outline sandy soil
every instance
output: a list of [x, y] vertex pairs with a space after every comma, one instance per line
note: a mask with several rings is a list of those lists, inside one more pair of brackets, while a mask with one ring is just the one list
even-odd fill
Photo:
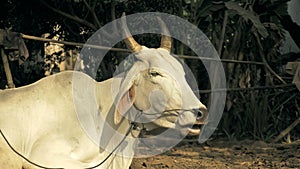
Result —
[[236, 169], [245, 168], [285, 168], [300, 168], [300, 140], [289, 144], [284, 143], [276, 144], [268, 144], [261, 141], [251, 141], [251, 140], [235, 141], [223, 140], [208, 141], [205, 143], [200, 145], [194, 142], [193, 143], [185, 142], [173, 148], [169, 151], [163, 154], [147, 158], [138, 158], [134, 160], [131, 166], [131, 169], [195, 169], [209, 168], [207, 169], [215, 168], [219, 169], [232, 168]]

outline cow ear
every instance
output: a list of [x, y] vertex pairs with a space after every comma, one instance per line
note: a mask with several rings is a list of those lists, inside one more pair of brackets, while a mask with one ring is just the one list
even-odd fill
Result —
[[134, 83], [129, 89], [129, 90], [125, 92], [125, 93], [122, 97], [118, 102], [115, 110], [114, 117], [114, 122], [117, 126], [119, 124], [125, 115], [131, 107], [133, 104], [135, 100], [135, 90]]

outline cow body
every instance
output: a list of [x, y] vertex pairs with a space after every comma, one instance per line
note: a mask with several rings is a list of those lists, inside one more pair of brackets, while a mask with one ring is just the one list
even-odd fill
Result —
[[[98, 83], [88, 76], [78, 72], [66, 71], [43, 79], [35, 83], [28, 86], [15, 89], [11, 89], [1, 92], [0, 103], [0, 128], [7, 139], [14, 149], [32, 161], [40, 165], [48, 167], [81, 168], [92, 166], [104, 159], [109, 154], [105, 152], [100, 153], [99, 146], [91, 140], [82, 127], [78, 119], [73, 100], [73, 77], [80, 79], [87, 85], [95, 85], [95, 90], [99, 94], [97, 98], [98, 106], [101, 107], [103, 117], [106, 118], [108, 112], [113, 103], [110, 92], [110, 88], [111, 80]], [[22, 168], [27, 162], [10, 150], [6, 142], [1, 137], [1, 150], [5, 150], [0, 152], [0, 162], [1, 166], [7, 166], [10, 160], [13, 167], [7, 168]], [[120, 158], [122, 160], [115, 160], [120, 157], [114, 157], [114, 161], [112, 164], [109, 159], [101, 168], [128, 168], [132, 159], [123, 160], [124, 157]], [[121, 128], [123, 133], [130, 126], [124, 121]], [[86, 112], [87, 117], [88, 115], [95, 112]], [[84, 87], [78, 90], [86, 91]], [[7, 157], [7, 151], [9, 154], [10, 158]], [[88, 107], [89, 105], [83, 105]]]

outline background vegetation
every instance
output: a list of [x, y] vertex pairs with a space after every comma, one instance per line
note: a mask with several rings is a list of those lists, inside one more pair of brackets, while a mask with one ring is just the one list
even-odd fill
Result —
[[[8, 29], [30, 35], [39, 36], [46, 33], [50, 33], [50, 39], [58, 34], [60, 40], [79, 42], [83, 43], [98, 29], [107, 23], [121, 16], [122, 12], [126, 12], [127, 15], [139, 12], [148, 12], [152, 11], [169, 13], [186, 19], [198, 27], [208, 36], [223, 60], [227, 78], [228, 93], [225, 111], [222, 120], [214, 137], [220, 137], [224, 136], [235, 139], [249, 138], [270, 141], [293, 122], [300, 117], [299, 101], [300, 95], [296, 87], [287, 84], [291, 84], [293, 77], [285, 72], [284, 66], [289, 62], [298, 60], [300, 53], [292, 53], [280, 54], [280, 48], [285, 37], [283, 29], [288, 31], [299, 46], [299, 31], [292, 31], [298, 28], [287, 13], [286, 0], [249, 0], [221, 1], [199, 0], [168, 0], [164, 1], [158, 0], [105, 0], [101, 1], [87, 0], [29, 0], [25, 1], [11, 0], [0, 0], [0, 29]], [[24, 64], [20, 65], [16, 62], [10, 62], [15, 84], [19, 86], [31, 83], [43, 77], [45, 72], [48, 68], [45, 62], [43, 50], [44, 44], [36, 41], [26, 40], [26, 44], [30, 52], [30, 57]], [[105, 63], [100, 66], [97, 80], [103, 80], [111, 77], [116, 64], [120, 62], [125, 54], [111, 51], [105, 59]], [[192, 69], [199, 83], [200, 89], [209, 89], [208, 78], [200, 61], [185, 59]], [[144, 35], [136, 37], [140, 43], [153, 48], [159, 45], [159, 35]], [[174, 48], [174, 53], [180, 55], [194, 55], [190, 49], [175, 41]], [[298, 124], [282, 141], [292, 141], [300, 138], [300, 127]], [[0, 87], [4, 88], [6, 81], [3, 65], [0, 63]], [[203, 99], [208, 98], [209, 93], [202, 94]], [[71, 46], [64, 46], [65, 50], [75, 48]], [[122, 43], [116, 47], [125, 47]]]

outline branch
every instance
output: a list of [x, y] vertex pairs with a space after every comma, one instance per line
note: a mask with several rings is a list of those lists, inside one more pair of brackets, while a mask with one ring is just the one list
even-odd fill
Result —
[[221, 53], [223, 48], [223, 44], [225, 36], [226, 25], [227, 25], [228, 14], [227, 9], [224, 14], [224, 17], [222, 29], [220, 40], [218, 52], [219, 54], [220, 57], [221, 55]]
[[97, 30], [97, 27], [93, 24], [87, 21], [82, 19], [77, 16], [74, 16], [64, 12], [60, 10], [54, 8], [48, 4], [43, 0], [39, 0], [41, 3], [51, 10], [65, 17], [73, 20], [89, 27], [93, 29], [93, 30]]
[[[111, 19], [112, 21], [116, 20], [116, 14], [115, 10], [117, 9], [115, 9], [116, 5], [116, 2], [113, 0], [112, 0], [111, 5]], [[113, 24], [113, 32], [117, 32], [117, 27], [116, 22], [112, 22]]]
[[93, 2], [92, 7], [91, 5], [92, 10], [95, 10], [96, 4], [97, 6], [97, 1], [93, 0], [95, 1], [91, 1]]
[[84, 3], [88, 9], [91, 13], [96, 23], [98, 28], [102, 27], [101, 26], [101, 25], [97, 16], [95, 12], [94, 7], [92, 7], [88, 4], [86, 0], [83, 0]]
[[284, 130], [273, 140], [272, 139], [272, 143], [273, 143], [277, 142], [290, 132], [290, 131], [300, 123], [300, 117], [297, 119], [290, 125]]

